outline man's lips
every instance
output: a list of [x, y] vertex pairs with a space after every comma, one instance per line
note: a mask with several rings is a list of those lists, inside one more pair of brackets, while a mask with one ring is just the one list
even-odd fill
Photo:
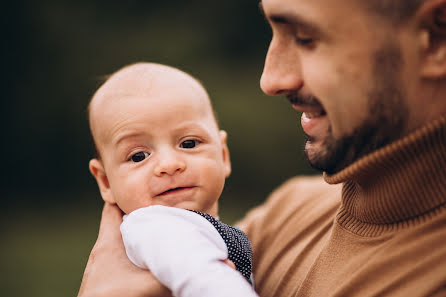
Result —
[[312, 117], [322, 116], [326, 114], [325, 110], [321, 107], [323, 106], [317, 106], [311, 105], [313, 106], [302, 105], [292, 104], [293, 109], [294, 109], [297, 111], [305, 113], [308, 118], [314, 118]]
[[294, 109], [301, 112], [305, 114], [307, 118], [313, 118], [319, 116], [325, 115], [325, 111], [318, 98], [310, 94], [305, 94], [304, 92], [296, 93], [293, 92], [286, 95], [286, 97], [291, 104]]
[[292, 107], [296, 110], [302, 112], [301, 123], [303, 129], [305, 133], [309, 136], [315, 137], [325, 132], [328, 127], [326, 127], [328, 124], [326, 120], [326, 113], [324, 109], [320, 106], [311, 106], [297, 105], [293, 104]]

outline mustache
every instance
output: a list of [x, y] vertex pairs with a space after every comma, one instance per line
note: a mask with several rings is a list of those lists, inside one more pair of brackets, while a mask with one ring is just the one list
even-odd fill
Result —
[[322, 106], [318, 98], [312, 95], [311, 94], [307, 95], [296, 93], [291, 93], [287, 95], [286, 96], [286, 97], [290, 103], [294, 105], [305, 106], [319, 107], [322, 108]]

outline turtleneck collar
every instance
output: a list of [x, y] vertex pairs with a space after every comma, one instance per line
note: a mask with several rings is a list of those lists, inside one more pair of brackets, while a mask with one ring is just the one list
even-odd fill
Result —
[[344, 227], [357, 234], [365, 236], [375, 236], [404, 226], [433, 215], [437, 212], [445, 209], [446, 203], [446, 115], [441, 118], [424, 126], [404, 137], [362, 158], [343, 170], [333, 175], [324, 174], [325, 181], [330, 184], [344, 183], [342, 194], [342, 204], [336, 220]]

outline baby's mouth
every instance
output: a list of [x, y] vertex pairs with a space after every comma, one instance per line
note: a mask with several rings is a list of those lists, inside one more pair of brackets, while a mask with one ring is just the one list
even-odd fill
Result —
[[175, 187], [177, 188], [173, 188], [163, 192], [157, 195], [158, 196], [169, 195], [167, 194], [173, 193], [180, 192], [184, 190], [191, 189], [194, 187]]

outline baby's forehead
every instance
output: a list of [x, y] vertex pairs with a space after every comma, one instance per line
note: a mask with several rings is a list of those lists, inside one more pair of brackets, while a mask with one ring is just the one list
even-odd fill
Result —
[[97, 115], [97, 110], [102, 110], [112, 103], [127, 98], [134, 98], [136, 97], [150, 99], [161, 97], [165, 97], [165, 100], [169, 100], [169, 93], [176, 95], [181, 94], [186, 95], [190, 98], [194, 98], [194, 104], [198, 104], [210, 109], [213, 114], [213, 110], [207, 92], [201, 84], [194, 78], [188, 74], [178, 69], [169, 66], [152, 63], [138, 63], [123, 68], [115, 73], [97, 90], [92, 99], [89, 106], [89, 113], [90, 123]]
[[153, 94], [177, 86], [182, 86], [185, 90], [207, 97], [206, 92], [201, 84], [191, 76], [175, 68], [169, 66], [151, 63], [139, 63], [125, 67], [114, 74], [102, 85], [96, 93], [93, 99], [105, 97], [111, 98], [134, 97], [149, 97]]
[[[218, 125], [207, 93], [202, 85], [191, 76], [177, 69], [167, 66], [157, 64], [141, 63], [126, 67], [112, 75], [98, 90], [95, 94], [90, 104], [89, 111], [90, 126], [93, 134], [93, 139], [103, 138], [102, 134], [108, 127], [113, 125], [114, 114], [121, 111], [121, 107], [131, 100], [131, 102], [135, 102], [135, 98], [150, 104], [150, 102], [163, 102], [164, 109], [170, 105], [183, 106], [190, 110], [190, 107], [206, 117], [210, 116], [218, 129]], [[152, 106], [160, 107], [160, 105], [150, 105], [144, 104], [145, 107]], [[144, 113], [144, 108], [141, 107], [140, 112]]]

